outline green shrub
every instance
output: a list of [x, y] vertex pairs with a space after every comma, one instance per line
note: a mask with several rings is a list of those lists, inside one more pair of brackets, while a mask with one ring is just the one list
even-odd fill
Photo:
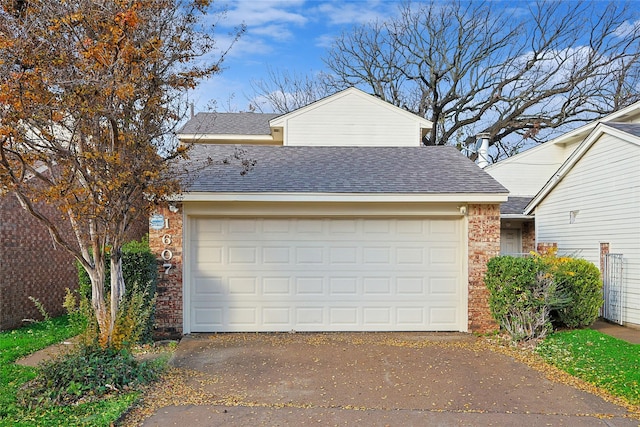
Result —
[[602, 284], [599, 271], [595, 265], [585, 259], [565, 258], [560, 261], [553, 270], [553, 274], [555, 281], [563, 287], [572, 300], [570, 305], [557, 309], [558, 319], [566, 326], [570, 328], [584, 327], [592, 324], [598, 317], [600, 308], [603, 302], [602, 293]]
[[18, 399], [21, 404], [26, 406], [35, 404], [42, 405], [49, 405], [53, 404], [64, 405], [74, 404], [78, 402], [97, 399], [105, 395], [127, 391], [133, 386], [146, 383], [156, 378], [164, 366], [165, 360], [160, 359], [150, 362], [138, 362], [127, 350], [116, 350], [112, 348], [102, 348], [96, 345], [81, 346], [74, 351], [52, 360], [45, 362], [41, 365], [39, 374], [36, 379], [25, 384], [18, 394]]
[[[126, 288], [126, 292], [122, 302], [114, 333], [114, 344], [116, 348], [126, 347], [141, 342], [150, 342], [152, 338], [154, 322], [156, 288], [158, 279], [156, 258], [148, 246], [148, 240], [127, 242], [122, 248], [122, 267]], [[77, 264], [79, 283], [80, 306], [90, 307], [91, 293], [91, 283], [88, 275], [82, 266]], [[110, 289], [110, 268], [109, 257], [106, 259], [105, 289]], [[91, 318], [89, 328], [95, 327]], [[105, 298], [110, 298], [107, 292]]]
[[537, 258], [517, 258], [509, 256], [495, 257], [489, 261], [485, 281], [487, 287], [490, 293], [489, 302], [491, 313], [502, 329], [506, 330], [514, 340], [518, 341], [542, 338], [553, 329], [550, 314], [552, 310], [562, 307], [569, 303], [569, 299], [557, 285], [548, 272], [548, 266]]

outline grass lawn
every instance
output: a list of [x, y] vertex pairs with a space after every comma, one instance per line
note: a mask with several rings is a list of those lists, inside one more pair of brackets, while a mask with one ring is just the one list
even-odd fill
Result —
[[555, 333], [549, 336], [537, 347], [536, 352], [542, 356], [546, 361], [571, 374], [606, 390], [612, 394], [624, 398], [633, 405], [640, 405], [640, 345], [634, 345], [591, 329], [582, 329]]
[[0, 333], [0, 426], [57, 426], [61, 425], [70, 426], [80, 425], [85, 426], [108, 426], [117, 419], [135, 400], [137, 396], [135, 392], [118, 395], [100, 402], [91, 403], [74, 406], [44, 408], [40, 407], [25, 408], [16, 404], [16, 393], [22, 385], [35, 377], [37, 370], [33, 368], [16, 365], [14, 361], [33, 352], [73, 336], [80, 332], [69, 325], [66, 317], [59, 317], [46, 322], [37, 323], [17, 330]]

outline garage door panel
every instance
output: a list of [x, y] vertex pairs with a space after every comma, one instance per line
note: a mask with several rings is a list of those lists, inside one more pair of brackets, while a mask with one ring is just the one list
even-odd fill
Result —
[[262, 310], [263, 324], [267, 326], [274, 326], [280, 328], [287, 328], [292, 323], [291, 318], [291, 308], [287, 306], [282, 306], [278, 307], [267, 307]]
[[366, 298], [369, 296], [379, 296], [380, 294], [391, 295], [392, 291], [391, 286], [391, 280], [387, 277], [363, 277], [363, 297]]
[[355, 327], [358, 325], [358, 306], [352, 306], [350, 307], [332, 307], [328, 309], [329, 313], [329, 323], [332, 324], [343, 326], [347, 325]]
[[392, 323], [392, 321], [394, 310], [389, 307], [363, 307], [362, 311], [363, 315], [363, 324], [370, 326], [374, 326], [382, 328], [386, 325]]
[[351, 219], [344, 219], [342, 220], [333, 220], [330, 222], [328, 224], [329, 233], [336, 234], [355, 234], [358, 229], [358, 225], [357, 220]]
[[295, 283], [295, 288], [296, 294], [301, 295], [324, 295], [324, 279], [321, 275], [316, 277], [300, 277], [296, 278]]
[[419, 295], [426, 295], [428, 289], [425, 285], [425, 281], [423, 277], [398, 277], [396, 291], [398, 295], [407, 295], [412, 298]]
[[271, 295], [280, 296], [289, 294], [291, 291], [291, 287], [290, 285], [291, 281], [291, 277], [266, 277], [262, 279], [263, 287], [263, 295], [267, 296]]
[[398, 325], [403, 326], [418, 326], [426, 324], [425, 311], [425, 306], [417, 306], [413, 306], [405, 307], [397, 307], [397, 321]]
[[[192, 218], [190, 240], [190, 328], [192, 332], [253, 331], [317, 331], [465, 330], [465, 316], [461, 316], [460, 307], [464, 283], [461, 279], [461, 220], [394, 219], [232, 219]], [[445, 232], [436, 232], [443, 225]]]
[[297, 264], [322, 264], [324, 261], [324, 248], [320, 246], [299, 246], [295, 248], [295, 259]]
[[194, 288], [193, 286], [194, 296], [198, 297], [205, 295], [221, 295], [226, 293], [225, 286], [222, 281], [221, 277], [197, 277], [193, 280]]
[[258, 320], [258, 309], [255, 307], [246, 307], [244, 305], [240, 306], [229, 306], [228, 311], [229, 326], [233, 327], [236, 326], [244, 326], [242, 327], [252, 326], [256, 324]]
[[262, 248], [262, 262], [266, 264], [291, 264], [291, 252], [290, 247], [284, 246], [272, 246]]
[[434, 295], [456, 295], [459, 291], [457, 284], [455, 280], [449, 277], [431, 277], [429, 280], [429, 288], [430, 294]]
[[457, 320], [458, 312], [455, 308], [447, 307], [434, 307], [429, 309], [429, 320], [431, 324], [436, 325], [447, 326], [455, 324]]
[[358, 263], [359, 255], [358, 247], [350, 246], [345, 247], [329, 247], [329, 259], [331, 264], [350, 264], [354, 265]]
[[359, 281], [357, 277], [331, 277], [329, 280], [329, 295], [332, 296], [344, 297], [346, 295], [350, 295], [354, 296], [358, 295], [358, 283]]

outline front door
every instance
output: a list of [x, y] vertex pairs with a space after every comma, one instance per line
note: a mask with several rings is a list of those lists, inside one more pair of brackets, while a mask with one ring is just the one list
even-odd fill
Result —
[[522, 253], [521, 234], [521, 229], [506, 229], [502, 228], [501, 231], [501, 255], [514, 255]]

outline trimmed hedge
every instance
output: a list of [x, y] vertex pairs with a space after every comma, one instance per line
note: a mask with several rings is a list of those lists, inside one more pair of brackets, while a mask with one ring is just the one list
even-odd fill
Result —
[[572, 300], [571, 304], [557, 310], [558, 319], [561, 323], [570, 328], [586, 327], [590, 325], [598, 318], [600, 309], [603, 303], [601, 277], [598, 268], [590, 262], [583, 259], [566, 258], [557, 264], [553, 272], [554, 278], [565, 290]]
[[556, 257], [554, 253], [543, 256], [538, 255], [528, 258], [517, 258], [509, 256], [496, 257], [490, 260], [485, 278], [485, 283], [490, 293], [489, 306], [494, 319], [516, 340], [524, 340], [542, 337], [552, 329], [551, 313], [557, 313], [558, 321], [568, 327], [572, 328], [589, 326], [597, 319], [602, 301], [602, 285], [598, 269], [591, 263], [585, 260], [565, 257]]
[[537, 258], [519, 258], [508, 256], [492, 258], [488, 264], [488, 268], [485, 278], [485, 283], [490, 292], [489, 304], [492, 315], [503, 329], [507, 331], [514, 340], [518, 341], [542, 338], [552, 330], [551, 311], [568, 304], [569, 300], [553, 280], [548, 271], [548, 266]]

